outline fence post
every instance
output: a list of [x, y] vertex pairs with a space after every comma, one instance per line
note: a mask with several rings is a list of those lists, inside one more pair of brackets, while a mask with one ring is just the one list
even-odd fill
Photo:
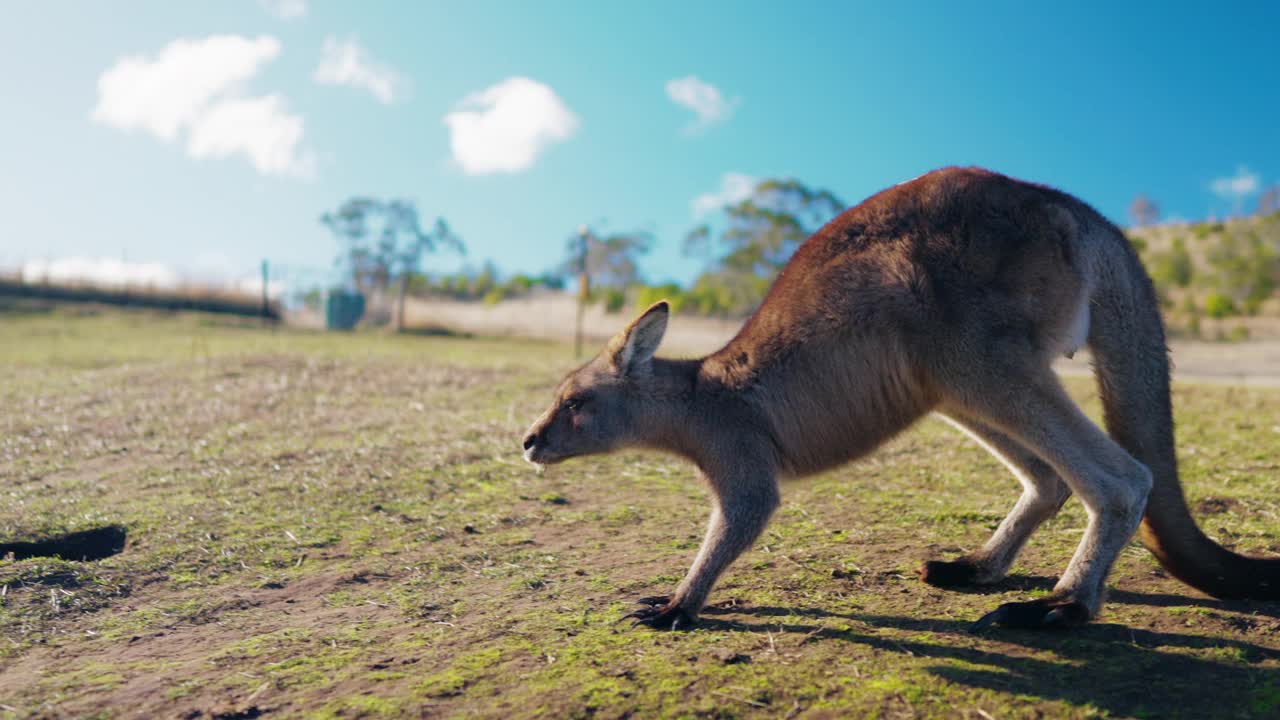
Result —
[[264, 324], [270, 323], [268, 286], [269, 278], [269, 268], [267, 259], [263, 259], [261, 265], [262, 287], [261, 312]]
[[578, 277], [578, 291], [575, 336], [575, 359], [580, 359], [582, 354], [584, 309], [589, 296], [589, 279], [587, 269], [588, 244], [590, 231], [585, 224], [579, 228]]

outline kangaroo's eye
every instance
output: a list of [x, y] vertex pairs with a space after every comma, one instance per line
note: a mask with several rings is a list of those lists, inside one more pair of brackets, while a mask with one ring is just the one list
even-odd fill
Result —
[[575, 412], [583, 407], [584, 400], [581, 398], [570, 398], [564, 402], [564, 407], [571, 412]]

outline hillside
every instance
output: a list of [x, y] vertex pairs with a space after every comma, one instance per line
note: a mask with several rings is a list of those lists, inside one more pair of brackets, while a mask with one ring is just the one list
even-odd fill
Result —
[[1173, 333], [1209, 339], [1244, 339], [1250, 337], [1280, 337], [1280, 212], [1268, 215], [1195, 223], [1172, 223], [1129, 229], [1128, 235], [1149, 271], [1161, 295], [1167, 320]]

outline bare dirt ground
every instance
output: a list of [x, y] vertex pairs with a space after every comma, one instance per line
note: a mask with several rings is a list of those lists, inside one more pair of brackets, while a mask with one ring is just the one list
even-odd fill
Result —
[[[921, 560], [952, 555], [980, 544], [1016, 498], [1016, 483], [1000, 465], [939, 421], [927, 420], [863, 462], [784, 487], [784, 504], [762, 540], [727, 573], [696, 632], [659, 633], [618, 622], [638, 596], [668, 592], [690, 562], [703, 529], [708, 500], [687, 466], [664, 456], [630, 453], [571, 462], [539, 475], [519, 460], [518, 438], [573, 358], [563, 343], [264, 330], [195, 316], [51, 313], [0, 317], [0, 544], [47, 547], [79, 531], [121, 528], [126, 542], [115, 548], [107, 531], [100, 560], [36, 555], [0, 559], [0, 718], [488, 717], [655, 717], [1272, 718], [1280, 716], [1280, 604], [1213, 601], [1172, 580], [1136, 544], [1125, 551], [1113, 574], [1110, 601], [1099, 621], [1074, 633], [966, 632], [972, 621], [1002, 602], [1044, 594], [1078, 542], [1084, 516], [1076, 502], [1040, 531], [1007, 581], [980, 592], [945, 592], [921, 584], [914, 575]], [[1241, 552], [1280, 554], [1280, 391], [1209, 384], [1180, 384], [1175, 392], [1184, 483], [1205, 531]], [[1070, 378], [1070, 388], [1096, 416], [1098, 406], [1090, 383]]]

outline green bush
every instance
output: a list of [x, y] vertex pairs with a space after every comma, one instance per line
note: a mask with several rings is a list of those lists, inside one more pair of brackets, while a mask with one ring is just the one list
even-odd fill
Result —
[[637, 286], [635, 293], [635, 303], [638, 309], [644, 309], [661, 300], [668, 300], [672, 314], [683, 312], [688, 304], [689, 296], [684, 290], [674, 283], [668, 283], [657, 286], [649, 286], [643, 285]]
[[523, 294], [529, 292], [535, 283], [535, 280], [525, 275], [520, 274], [512, 277], [506, 284], [506, 288], [514, 294]]
[[1205, 313], [1211, 317], [1219, 319], [1227, 317], [1236, 313], [1235, 305], [1231, 298], [1221, 293], [1213, 292], [1206, 297], [1204, 304]]
[[622, 310], [626, 303], [626, 296], [623, 290], [615, 288], [606, 288], [599, 294], [604, 306], [605, 313], [616, 313]]
[[1241, 230], [1237, 229], [1222, 236], [1207, 254], [1207, 259], [1216, 273], [1215, 284], [1243, 302], [1246, 311], [1255, 314], [1262, 304], [1275, 290], [1277, 276], [1280, 272], [1280, 259], [1272, 246], [1273, 238], [1265, 238], [1252, 229]]
[[691, 305], [701, 314], [739, 317], [749, 314], [761, 303], [771, 284], [771, 279], [757, 275], [733, 272], [708, 272], [700, 276], [689, 293]]
[[1175, 238], [1169, 251], [1156, 254], [1151, 261], [1150, 273], [1153, 281], [1157, 288], [1180, 287], [1187, 287], [1192, 282], [1194, 271], [1193, 262], [1183, 239]]
[[491, 306], [499, 303], [505, 299], [506, 295], [506, 291], [501, 287], [494, 287], [484, 294], [482, 300], [483, 304]]

